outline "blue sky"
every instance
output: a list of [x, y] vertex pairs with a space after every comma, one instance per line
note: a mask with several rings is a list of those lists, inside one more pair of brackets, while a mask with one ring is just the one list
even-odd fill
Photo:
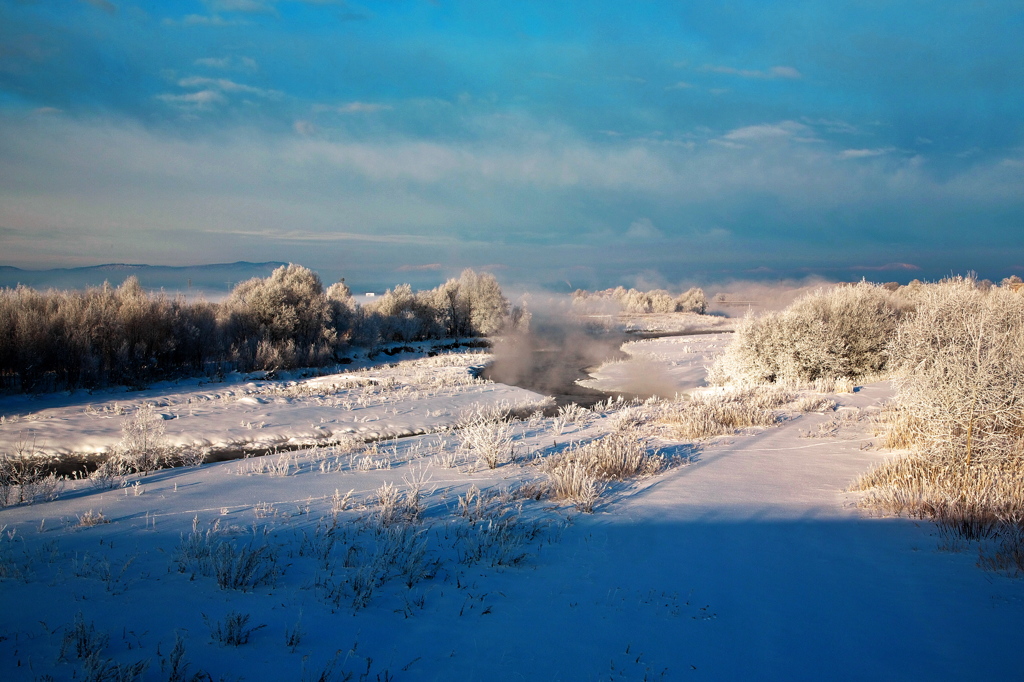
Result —
[[388, 281], [441, 279], [465, 266], [489, 267], [505, 281], [547, 285], [676, 284], [743, 277], [930, 278], [973, 270], [993, 279], [1024, 271], [1024, 2], [609, 2], [509, 3], [402, 0], [367, 2], [244, 0], [138, 3], [116, 0], [0, 0], [0, 259], [3, 264], [42, 268], [129, 261], [176, 265], [241, 260], [284, 260], [307, 264], [331, 279]]

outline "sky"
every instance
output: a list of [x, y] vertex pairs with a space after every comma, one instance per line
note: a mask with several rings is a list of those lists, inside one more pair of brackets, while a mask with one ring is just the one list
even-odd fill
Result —
[[504, 282], [551, 287], [668, 286], [736, 278], [925, 279], [970, 272], [993, 279], [1024, 272], [1024, 1], [944, 1], [582, 2], [208, 0], [135, 3], [125, 0], [0, 0], [0, 264], [29, 268], [69, 267], [117, 262], [184, 265], [246, 260], [298, 262], [319, 271], [326, 280], [439, 281], [465, 267], [491, 270]]

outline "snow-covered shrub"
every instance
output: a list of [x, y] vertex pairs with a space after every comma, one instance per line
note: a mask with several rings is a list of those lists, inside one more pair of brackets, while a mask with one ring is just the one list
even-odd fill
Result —
[[255, 626], [249, 626], [250, 614], [244, 614], [230, 610], [223, 620], [211, 623], [204, 613], [204, 620], [210, 629], [211, 639], [223, 646], [232, 646], [237, 647], [248, 643], [253, 633], [260, 629], [264, 628], [267, 624], [262, 624]]
[[551, 482], [551, 494], [556, 499], [566, 500], [571, 503], [580, 511], [586, 513], [593, 513], [595, 506], [607, 488], [607, 482], [600, 480], [585, 460], [581, 458], [568, 457], [550, 466], [547, 472]]
[[835, 401], [820, 395], [805, 395], [791, 402], [788, 406], [798, 412], [824, 412], [833, 410], [838, 406]]
[[[73, 657], [81, 662], [81, 679], [92, 681], [131, 681], [140, 679], [149, 665], [149, 660], [142, 660], [131, 663], [118, 663], [104, 654], [110, 639], [107, 633], [97, 631], [93, 623], [85, 624], [83, 614], [79, 612], [71, 626], [65, 627], [58, 658], [58, 663], [69, 663]], [[72, 677], [77, 678], [77, 671]]]
[[375, 497], [378, 508], [373, 518], [380, 527], [387, 527], [399, 524], [407, 524], [417, 520], [421, 512], [421, 508], [419, 502], [418, 493], [415, 497], [408, 495], [389, 482], [386, 482], [377, 488]]
[[343, 279], [332, 285], [326, 290], [325, 295], [331, 308], [336, 346], [344, 346], [352, 339], [359, 315], [358, 307], [354, 300], [351, 290]]
[[[505, 326], [510, 310], [508, 301], [504, 296], [495, 277], [488, 273], [477, 273], [472, 270], [465, 270], [457, 281], [458, 297], [469, 311], [469, 335], [489, 335], [499, 332]], [[448, 334], [452, 336], [460, 336], [454, 328]]]
[[857, 378], [879, 374], [887, 368], [890, 355], [889, 344], [909, 307], [899, 297], [879, 286], [863, 282], [854, 285], [820, 289], [799, 299], [781, 312], [768, 313], [760, 317], [747, 317], [739, 326], [733, 340], [708, 372], [711, 383], [745, 385], [769, 383], [800, 384], [833, 377]]
[[307, 268], [292, 264], [278, 268], [267, 278], [254, 278], [238, 284], [222, 304], [147, 293], [135, 277], [129, 277], [120, 287], [94, 287], [81, 291], [36, 291], [27, 287], [0, 289], [0, 391], [41, 392], [116, 384], [141, 387], [155, 380], [188, 374], [221, 374], [226, 370], [279, 369], [329, 364], [349, 345], [375, 347], [383, 342], [493, 334], [509, 323], [526, 324], [527, 315], [520, 309], [510, 309], [494, 276], [469, 271], [433, 290], [415, 292], [407, 285], [396, 287], [366, 306], [358, 307], [343, 280], [325, 291], [319, 277]]
[[52, 472], [47, 473], [41, 465], [33, 460], [33, 452], [20, 448], [13, 454], [0, 451], [0, 508], [21, 504], [31, 504], [37, 501], [51, 501], [57, 497], [63, 489], [65, 483]]
[[373, 302], [363, 306], [364, 320], [360, 336], [362, 342], [371, 345], [381, 342], [402, 342], [417, 341], [440, 336], [440, 331], [435, 318], [435, 312], [428, 297], [416, 295], [409, 284], [402, 284], [375, 298]]
[[238, 547], [230, 541], [221, 539], [222, 534], [217, 525], [203, 532], [198, 530], [198, 519], [195, 518], [191, 533], [182, 535], [175, 559], [179, 571], [214, 577], [221, 588], [249, 591], [259, 586], [275, 582], [278, 575], [277, 559], [269, 546], [252, 543]]
[[1024, 342], [1024, 297], [1003, 286], [980, 292], [972, 280], [957, 278], [926, 287], [915, 314], [902, 326], [893, 342], [895, 402], [907, 415], [902, 426], [909, 441], [931, 457], [969, 464], [987, 459], [1003, 460], [1024, 455]]
[[912, 450], [910, 455], [883, 463], [860, 479], [856, 487], [868, 491], [864, 503], [894, 512], [929, 518], [969, 540], [996, 536], [1003, 545], [994, 556], [1021, 558], [1014, 570], [1024, 571], [1024, 402], [1024, 298], [1010, 286], [981, 288], [973, 279], [955, 278], [918, 288], [916, 313], [902, 324], [890, 347], [895, 394], [892, 406], [883, 415], [888, 445]]
[[487, 561], [493, 566], [516, 566], [526, 561], [530, 555], [527, 546], [543, 534], [546, 525], [536, 521], [526, 521], [520, 516], [521, 502], [516, 502], [512, 493], [506, 490], [480, 491], [475, 485], [470, 487], [465, 496], [459, 496], [459, 510], [465, 521], [454, 526], [456, 541], [454, 545], [460, 563], [472, 565]]
[[676, 298], [675, 307], [675, 312], [692, 312], [702, 314], [707, 311], [708, 300], [703, 289], [697, 287], [693, 287]]
[[410, 285], [404, 284], [389, 290], [364, 307], [356, 336], [363, 344], [372, 345], [376, 342], [407, 342], [434, 338], [489, 335], [498, 332], [510, 321], [510, 307], [493, 275], [466, 269], [458, 279], [451, 279], [434, 289], [414, 293]]
[[511, 424], [503, 421], [482, 419], [462, 427], [459, 432], [460, 448], [477, 458], [477, 462], [490, 469], [494, 469], [501, 465], [513, 462], [515, 455], [514, 436]]
[[116, 383], [137, 386], [177, 371], [201, 371], [207, 359], [216, 353], [219, 343], [213, 306], [205, 303], [188, 303], [182, 298], [170, 299], [163, 295], [147, 295], [136, 278], [130, 277], [119, 287], [93, 287], [83, 291], [57, 291], [39, 292], [23, 286], [0, 291], [0, 388], [35, 392]]
[[162, 415], [156, 412], [152, 404], [142, 402], [133, 414], [125, 416], [122, 421], [122, 438], [114, 451], [113, 457], [118, 458], [126, 471], [146, 473], [157, 469], [164, 465], [171, 451], [166, 438]]
[[615, 310], [625, 313], [658, 313], [691, 312], [703, 314], [707, 307], [707, 299], [703, 290], [695, 287], [675, 297], [666, 290], [641, 291], [619, 287], [598, 291], [577, 290], [572, 295], [573, 303], [576, 308], [585, 312], [608, 312]]

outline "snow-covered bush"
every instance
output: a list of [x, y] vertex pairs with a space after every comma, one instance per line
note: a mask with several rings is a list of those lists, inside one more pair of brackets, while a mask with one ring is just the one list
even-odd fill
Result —
[[38, 291], [22, 286], [15, 289], [0, 289], [0, 381], [2, 389], [39, 392], [79, 386], [92, 387], [109, 383], [137, 386], [177, 371], [200, 371], [219, 346], [215, 307], [204, 302], [188, 303], [182, 298], [170, 299], [163, 295], [147, 295], [136, 278], [130, 277], [119, 287], [94, 287], [81, 291]]
[[732, 343], [710, 369], [709, 380], [713, 383], [746, 385], [768, 383], [801, 384], [824, 378], [859, 378], [878, 374], [886, 370], [889, 359], [889, 343], [909, 306], [891, 292], [877, 285], [862, 282], [857, 284], [818, 290], [799, 299], [781, 312], [768, 313], [760, 317], [748, 317], [739, 325]]
[[869, 491], [864, 502], [894, 513], [932, 518], [954, 533], [972, 540], [995, 536], [1002, 544], [989, 556], [993, 566], [1024, 572], [1024, 367], [1024, 298], [1009, 285], [982, 288], [972, 279], [958, 278], [923, 286], [916, 291], [917, 309], [900, 327], [890, 346], [895, 397], [883, 420], [888, 425], [887, 444], [912, 450], [910, 455], [885, 462], [859, 480], [856, 488]]
[[511, 310], [494, 276], [487, 273], [479, 273], [466, 269], [458, 279], [451, 279], [434, 289], [414, 293], [407, 283], [389, 290], [364, 307], [360, 330], [357, 335], [361, 343], [372, 345], [376, 342], [408, 342], [433, 338], [490, 335], [499, 331], [509, 322]]
[[676, 298], [675, 303], [675, 312], [692, 312], [702, 314], [707, 311], [708, 300], [703, 289], [694, 286]]
[[896, 404], [909, 416], [902, 424], [907, 440], [920, 450], [938, 458], [969, 463], [992, 458], [1003, 459], [1024, 454], [1024, 352], [1024, 297], [1003, 286], [984, 292], [977, 288], [972, 280], [957, 278], [926, 287], [915, 314], [901, 327], [891, 346]]
[[122, 438], [115, 450], [115, 456], [120, 458], [128, 470], [145, 473], [156, 470], [166, 462], [170, 454], [170, 446], [166, 439], [162, 415], [156, 412], [151, 403], [141, 403], [134, 414], [125, 417], [122, 422]]
[[515, 455], [514, 437], [512, 427], [508, 422], [486, 420], [482, 419], [462, 427], [459, 432], [460, 447], [477, 458], [477, 462], [490, 469], [494, 469], [501, 465], [514, 461]]
[[222, 589], [233, 589], [245, 592], [250, 591], [259, 586], [273, 584], [279, 573], [276, 556], [268, 545], [251, 542], [240, 547], [228, 540], [221, 539], [223, 534], [217, 525], [205, 531], [198, 530], [198, 519], [194, 519], [191, 533], [182, 535], [175, 559], [179, 572], [213, 576]]
[[18, 452], [12, 454], [0, 451], [0, 508], [21, 504], [31, 504], [37, 501], [50, 501], [56, 498], [64, 488], [64, 481], [51, 472], [46, 472], [40, 464], [31, 460], [34, 453]]
[[703, 290], [695, 287], [675, 297], [666, 290], [641, 291], [620, 287], [598, 291], [576, 290], [572, 296], [574, 306], [578, 309], [587, 312], [614, 310], [625, 313], [660, 313], [691, 312], [703, 314], [707, 307], [707, 299]]

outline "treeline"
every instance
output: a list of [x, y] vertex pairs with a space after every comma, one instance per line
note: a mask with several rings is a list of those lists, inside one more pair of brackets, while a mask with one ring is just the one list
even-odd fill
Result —
[[636, 289], [626, 289], [620, 286], [615, 288], [598, 291], [576, 290], [572, 295], [573, 305], [585, 312], [598, 312], [610, 309], [625, 313], [658, 313], [691, 312], [703, 314], [707, 308], [708, 302], [703, 289], [694, 287], [679, 295], [673, 295], [665, 290], [640, 291]]
[[224, 302], [214, 303], [147, 293], [133, 276], [116, 288], [108, 285], [81, 290], [42, 292], [26, 287], [0, 289], [0, 387], [7, 391], [38, 392], [109, 385], [143, 386], [155, 380], [184, 375], [321, 366], [338, 361], [351, 346], [374, 348], [384, 343], [486, 335], [522, 320], [523, 312], [510, 306], [494, 276], [467, 271], [432, 290], [415, 292], [407, 285], [398, 286], [366, 305], [358, 305], [343, 281], [325, 289], [317, 273], [295, 264], [278, 268], [267, 279], [253, 278], [236, 286]]

